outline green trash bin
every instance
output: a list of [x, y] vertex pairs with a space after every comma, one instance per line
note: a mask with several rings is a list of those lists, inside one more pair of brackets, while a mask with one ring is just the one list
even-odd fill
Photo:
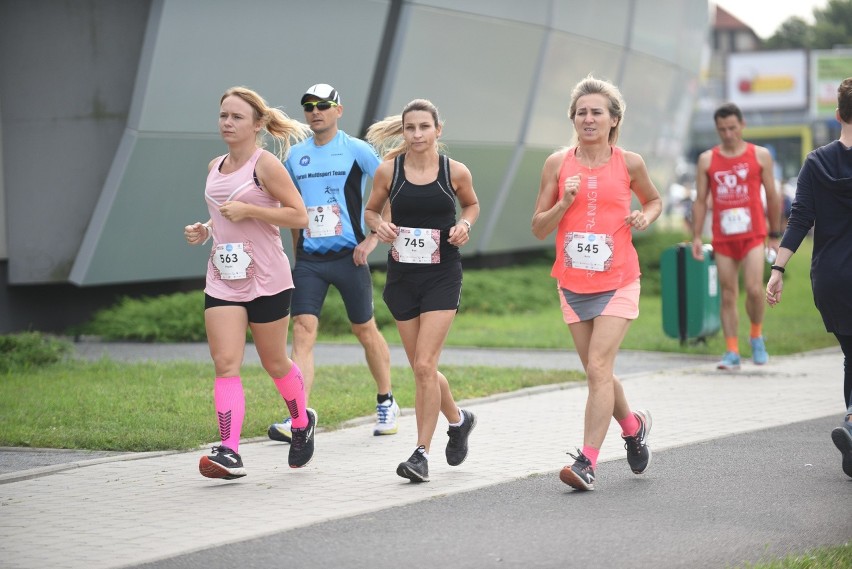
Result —
[[661, 281], [663, 330], [667, 336], [679, 339], [682, 344], [689, 340], [702, 341], [720, 330], [720, 295], [717, 271], [712, 246], [707, 244], [703, 245], [704, 255], [703, 261], [695, 260], [692, 255], [692, 247], [690, 243], [681, 243], [663, 251], [661, 258]]

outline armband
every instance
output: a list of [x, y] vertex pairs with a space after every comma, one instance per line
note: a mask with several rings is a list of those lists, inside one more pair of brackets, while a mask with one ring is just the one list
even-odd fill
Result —
[[769, 231], [768, 235], [770, 239], [780, 239], [783, 235], [781, 232], [775, 231]]
[[772, 265], [770, 270], [774, 270], [778, 271], [783, 274], [784, 272], [785, 274], [785, 268], [781, 266], [776, 265]]

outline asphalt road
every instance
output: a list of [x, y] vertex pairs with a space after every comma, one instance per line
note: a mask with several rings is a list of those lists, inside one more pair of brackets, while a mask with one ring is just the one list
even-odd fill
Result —
[[[839, 419], [833, 416], [656, 452], [646, 475], [634, 476], [623, 459], [598, 465], [598, 490], [586, 493], [575, 492], [561, 483], [555, 473], [535, 476], [473, 491], [302, 528], [137, 566], [152, 569], [260, 567], [335, 567], [375, 569], [409, 567], [483, 568], [487, 567], [664, 569], [668, 568], [723, 569], [797, 553], [818, 546], [847, 544], [852, 538], [852, 480], [840, 470], [840, 456], [828, 435]], [[211, 500], [210, 515], [222, 517], [222, 532], [252, 512], [221, 512]], [[507, 436], [535, 436], [533, 424], [528, 430], [512, 428]], [[696, 417], [695, 421], [712, 421], [713, 417]]]

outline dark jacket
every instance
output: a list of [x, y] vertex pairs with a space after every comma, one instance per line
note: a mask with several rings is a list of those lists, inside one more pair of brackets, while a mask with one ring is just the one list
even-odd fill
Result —
[[798, 177], [796, 193], [786, 231], [780, 245], [795, 252], [809, 231], [813, 228], [814, 242], [811, 269], [811, 278], [815, 305], [821, 313], [827, 331], [852, 336], [852, 149], [847, 148], [837, 140], [809, 153]]

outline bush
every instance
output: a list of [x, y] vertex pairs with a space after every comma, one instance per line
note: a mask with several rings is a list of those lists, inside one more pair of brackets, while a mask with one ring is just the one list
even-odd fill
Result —
[[7, 373], [11, 371], [18, 371], [48, 365], [58, 362], [71, 352], [72, 347], [70, 343], [64, 340], [43, 335], [37, 332], [28, 332], [5, 335], [0, 335], [0, 373]]
[[641, 279], [642, 295], [661, 296], [661, 289], [660, 262], [663, 251], [678, 243], [691, 240], [689, 236], [682, 232], [670, 231], [650, 231], [643, 233], [634, 232], [633, 240], [639, 259], [642, 275]]
[[92, 320], [75, 330], [82, 334], [98, 336], [105, 340], [131, 340], [155, 342], [191, 342], [206, 341], [206, 335], [204, 319], [204, 291], [193, 291], [153, 297], [136, 298], [122, 297], [116, 305], [97, 311]]
[[[124, 297], [114, 306], [98, 311], [91, 321], [76, 329], [74, 333], [98, 336], [107, 341], [128, 340], [155, 342], [191, 342], [206, 341], [203, 309], [204, 299], [203, 290], [136, 299]], [[554, 256], [552, 251], [526, 263], [499, 268], [465, 269], [461, 311], [471, 314], [508, 315], [537, 312], [554, 303], [556, 283], [549, 275]], [[634, 234], [634, 244], [638, 252], [642, 274], [642, 295], [656, 296], [660, 295], [660, 258], [663, 250], [687, 238], [682, 232], [650, 232]], [[343, 336], [351, 334], [351, 326], [341, 297], [335, 287], [330, 287], [320, 320], [320, 333], [332, 336]], [[380, 328], [395, 327], [395, 323], [382, 298], [382, 293], [386, 280], [386, 272], [375, 270], [372, 272], [374, 287], [373, 296], [376, 322]]]

